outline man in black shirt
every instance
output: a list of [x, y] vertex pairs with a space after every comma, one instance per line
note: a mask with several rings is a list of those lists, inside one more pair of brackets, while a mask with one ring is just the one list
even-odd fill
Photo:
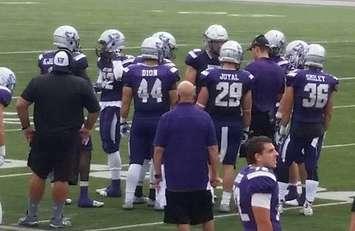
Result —
[[[29, 201], [27, 215], [19, 220], [19, 225], [30, 226], [34, 226], [38, 225], [37, 209], [44, 192], [45, 185], [45, 181], [49, 173], [53, 171], [54, 179], [54, 185], [52, 194], [54, 203], [53, 210], [53, 216], [50, 223], [50, 227], [59, 228], [70, 225], [70, 221], [63, 218], [63, 208], [64, 202], [68, 195], [68, 181], [70, 174], [71, 165], [79, 153], [80, 143], [87, 143], [89, 139], [91, 129], [94, 127], [100, 108], [92, 88], [88, 82], [82, 78], [70, 74], [70, 68], [71, 58], [70, 54], [64, 51], [58, 51], [54, 57], [53, 72], [33, 78], [23, 92], [16, 105], [17, 110], [23, 129], [24, 136], [30, 144], [31, 150], [28, 159], [28, 165], [32, 171], [32, 175], [30, 180]], [[28, 108], [34, 102], [34, 130], [30, 125]], [[86, 120], [84, 120], [84, 107], [89, 112]]]

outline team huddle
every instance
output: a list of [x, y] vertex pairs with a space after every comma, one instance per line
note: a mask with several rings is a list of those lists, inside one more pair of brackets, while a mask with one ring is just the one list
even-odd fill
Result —
[[[313, 204], [319, 183], [317, 170], [323, 141], [332, 116], [333, 98], [339, 84], [337, 78], [323, 70], [326, 54], [325, 48], [318, 44], [308, 44], [304, 41], [296, 40], [287, 44], [285, 35], [277, 30], [271, 30], [254, 38], [248, 48], [253, 59], [245, 67], [241, 67], [244, 51], [239, 43], [229, 38], [227, 30], [222, 25], [210, 25], [203, 34], [204, 48], [190, 50], [185, 58], [186, 69], [181, 84], [179, 70], [173, 62], [175, 58], [176, 39], [169, 32], [156, 32], [141, 43], [141, 54], [135, 57], [125, 54], [125, 35], [117, 29], [106, 30], [100, 36], [96, 47], [98, 76], [96, 82], [92, 84], [86, 72], [88, 60], [80, 50], [78, 31], [70, 26], [62, 26], [56, 29], [53, 36], [56, 49], [40, 55], [38, 61], [41, 76], [71, 75], [81, 77], [80, 88], [90, 89], [84, 91], [83, 106], [89, 113], [88, 118], [84, 120], [83, 113], [79, 113], [75, 125], [75, 135], [70, 134], [63, 137], [78, 137], [78, 142], [74, 144], [75, 150], [65, 150], [66, 153], [78, 153], [68, 157], [72, 166], [65, 174], [51, 159], [44, 161], [44, 151], [35, 148], [39, 139], [33, 139], [34, 134], [55, 134], [44, 129], [46, 118], [42, 118], [37, 109], [35, 128], [31, 128], [25, 112], [33, 102], [35, 106], [43, 103], [35, 93], [40, 81], [31, 81], [16, 104], [25, 136], [32, 145], [28, 163], [36, 178], [30, 182], [42, 185], [48, 177], [54, 184], [54, 189], [67, 191], [67, 187], [55, 183], [59, 181], [81, 186], [77, 203], [79, 207], [102, 207], [105, 203], [90, 199], [88, 192], [92, 144], [90, 132], [96, 120], [95, 114], [99, 114], [100, 136], [103, 150], [106, 154], [111, 180], [108, 185], [95, 191], [101, 196], [114, 198], [124, 196], [123, 209], [132, 210], [135, 204], [145, 203], [157, 210], [165, 210], [165, 222], [177, 224], [179, 230], [190, 230], [181, 224], [203, 224], [203, 230], [214, 230], [212, 213], [199, 213], [188, 205], [180, 206], [175, 192], [209, 192], [204, 196], [222, 212], [231, 212], [234, 203], [245, 230], [281, 230], [280, 215], [285, 204], [293, 202], [302, 207], [300, 212], [307, 217], [313, 215]], [[201, 118], [200, 126], [209, 126], [201, 121], [210, 121], [214, 132], [200, 143], [207, 142], [205, 147], [199, 146], [198, 131], [180, 135], [190, 137], [190, 142], [185, 147], [189, 150], [200, 150], [207, 159], [191, 158], [191, 166], [205, 165], [207, 169], [195, 167], [196, 175], [181, 182], [174, 171], [186, 171], [170, 162], [180, 154], [170, 148], [170, 135], [163, 133], [176, 125], [172, 116], [182, 118], [190, 109], [180, 109], [187, 103], [198, 110], [207, 112]], [[1, 113], [10, 102], [16, 80], [13, 72], [7, 68], [0, 68], [0, 85]], [[19, 226], [38, 226], [38, 207], [41, 197], [31, 190], [26, 216], [19, 219]], [[62, 228], [71, 224], [63, 215], [63, 203], [70, 204], [71, 200], [66, 192], [64, 197], [54, 199], [55, 206], [50, 224], [51, 228]], [[129, 137], [129, 163], [124, 192], [121, 187], [121, 164], [120, 144], [121, 136]], [[218, 158], [221, 165], [222, 180], [216, 176], [212, 150], [213, 145], [217, 145]], [[5, 155], [4, 134], [0, 132], [0, 164], [4, 163]], [[150, 186], [148, 198], [143, 194], [143, 184], [148, 170], [150, 174]], [[246, 157], [248, 165], [237, 173], [235, 168], [238, 157]], [[220, 183], [223, 189], [219, 203], [213, 189]], [[189, 94], [190, 84], [194, 86], [192, 100], [182, 100]], [[134, 108], [132, 121], [128, 121], [132, 99]], [[171, 204], [181, 210], [173, 213]], [[208, 128], [196, 129], [209, 134]], [[185, 144], [174, 140], [175, 147]], [[100, 96], [97, 103], [94, 98], [95, 94]], [[299, 181], [303, 188], [299, 194]], [[204, 181], [205, 174], [210, 181]], [[210, 207], [202, 207], [209, 211]]]

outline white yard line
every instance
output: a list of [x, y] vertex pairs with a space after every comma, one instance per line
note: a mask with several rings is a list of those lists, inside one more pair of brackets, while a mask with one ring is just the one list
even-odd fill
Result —
[[[161, 225], [165, 223], [162, 222], [153, 222], [149, 223], [144, 223], [132, 225], [128, 225], [112, 227], [103, 228], [95, 229], [88, 229], [85, 231], [102, 231], [117, 230], [128, 229], [130, 230], [134, 228], [144, 227]], [[318, 207], [323, 207], [330, 206], [348, 204], [353, 202], [334, 202], [332, 203], [327, 203], [323, 204], [313, 205], [313, 208]], [[217, 215], [213, 217], [217, 219], [221, 218], [237, 216], [237, 214], [233, 213], [231, 214], [229, 214]], [[302, 208], [300, 207], [290, 207], [288, 208], [283, 209], [285, 210], [296, 210]]]
[[2, 225], [0, 225], [0, 230], [13, 231], [45, 231], [44, 229], [28, 228], [16, 226]]
[[23, 2], [16, 2], [8, 1], [6, 2], [0, 2], [0, 5], [30, 5], [37, 4], [41, 4], [41, 2], [31, 2], [27, 1]]
[[4, 175], [0, 175], [0, 178], [7, 178], [11, 177], [24, 176], [30, 175], [33, 173], [19, 173], [15, 174], [10, 174]]

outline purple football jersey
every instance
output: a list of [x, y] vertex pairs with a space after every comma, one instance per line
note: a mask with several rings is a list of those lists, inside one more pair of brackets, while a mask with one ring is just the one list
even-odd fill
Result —
[[278, 210], [278, 205], [279, 201], [278, 196], [278, 186], [276, 178], [272, 170], [265, 167], [258, 167], [250, 165], [241, 170], [237, 176], [235, 180], [235, 196], [236, 202], [242, 223], [245, 231], [257, 231], [257, 225], [253, 214], [252, 207], [252, 198], [253, 194], [271, 194], [270, 205], [270, 218], [273, 227], [273, 231], [281, 231], [280, 216]]
[[[83, 76], [83, 72], [88, 66], [88, 61], [86, 55], [80, 52], [73, 52], [72, 55], [71, 72], [72, 70], [73, 74], [81, 77], [87, 78], [87, 76]], [[57, 51], [55, 50], [51, 50], [53, 51], [48, 51], [43, 53], [39, 55], [38, 60], [38, 65], [40, 69], [40, 73], [43, 74], [48, 73], [52, 71], [53, 61], [54, 56]]]
[[209, 93], [209, 97], [207, 105], [206, 110], [210, 114], [212, 118], [219, 120], [228, 121], [241, 121], [242, 112], [241, 111], [241, 100], [247, 91], [251, 90], [252, 84], [253, 75], [247, 71], [243, 70], [229, 70], [216, 67], [217, 68], [208, 69], [202, 72], [201, 73], [201, 86], [207, 87]]
[[288, 73], [286, 81], [286, 85], [289, 87], [293, 87], [294, 91], [294, 104], [293, 109], [292, 122], [315, 123], [323, 123], [323, 114], [329, 98], [333, 91], [336, 91], [339, 83], [338, 79], [320, 68], [316, 68], [312, 67], [312, 68], [303, 69], [299, 69], [292, 72]]
[[276, 112], [276, 104], [278, 100], [278, 96], [282, 94], [284, 90], [285, 72], [275, 62], [268, 58], [259, 58], [254, 61], [248, 65], [245, 69], [251, 73], [254, 77], [253, 81], [252, 94], [253, 103], [252, 110], [255, 112]]
[[289, 72], [291, 67], [289, 61], [283, 57], [279, 56], [276, 56], [269, 58], [276, 63], [276, 64], [280, 66], [282, 70], [286, 73]]
[[169, 110], [170, 108], [169, 91], [173, 89], [179, 79], [179, 73], [177, 68], [164, 65], [149, 66], [142, 63], [138, 63], [125, 68], [123, 75], [124, 85], [133, 89], [135, 116], [151, 117], [159, 116]]
[[[122, 76], [115, 76], [114, 66], [117, 61], [117, 68], [123, 68], [122, 63], [128, 59], [130, 59], [126, 56], [114, 55], [112, 59], [103, 57], [98, 58], [97, 65], [99, 71], [99, 75], [98, 82], [101, 86], [101, 95], [100, 102], [108, 102], [121, 101], [122, 93]], [[120, 73], [116, 73], [116, 75], [120, 75]]]
[[192, 49], [194, 50], [189, 51], [187, 55], [185, 60], [185, 64], [190, 66], [194, 68], [197, 72], [196, 80], [195, 84], [197, 89], [197, 93], [198, 93], [201, 86], [201, 84], [200, 73], [206, 69], [209, 69], [215, 67], [219, 67], [220, 63], [218, 57], [210, 56], [207, 52], [206, 50], [196, 49]]
[[10, 91], [7, 87], [1, 86], [0, 87], [0, 103], [5, 107], [6, 107], [10, 104], [12, 97], [11, 89]]

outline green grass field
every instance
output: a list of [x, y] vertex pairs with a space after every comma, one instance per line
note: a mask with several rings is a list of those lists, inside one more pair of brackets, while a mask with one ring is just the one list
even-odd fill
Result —
[[[64, 24], [70, 24], [78, 29], [81, 39], [81, 45], [88, 57], [90, 65], [88, 71], [92, 80], [96, 80], [96, 58], [93, 49], [99, 36], [105, 29], [117, 28], [125, 34], [127, 43], [126, 53], [135, 55], [142, 40], [156, 31], [168, 31], [176, 37], [179, 46], [176, 62], [182, 74], [184, 73], [184, 57], [191, 48], [199, 48], [202, 44], [202, 32], [211, 24], [222, 24], [228, 29], [230, 38], [239, 41], [245, 49], [250, 40], [256, 35], [273, 28], [284, 32], [288, 40], [302, 39], [308, 42], [319, 42], [327, 48], [328, 56], [326, 69], [340, 78], [340, 90], [336, 96], [333, 120], [325, 142], [326, 147], [323, 151], [320, 163], [320, 185], [330, 191], [355, 191], [354, 159], [355, 133], [355, 90], [355, 8], [276, 4], [238, 3], [238, 1], [168, 0], [126, 0], [38, 0], [26, 4], [0, 0], [0, 66], [6, 66], [13, 70], [17, 75], [16, 97], [20, 94], [30, 79], [38, 73], [37, 58], [40, 51], [52, 49], [52, 34], [55, 28]], [[105, 207], [98, 209], [80, 209], [74, 204], [65, 208], [66, 215], [72, 218], [73, 227], [66, 230], [175, 230], [174, 226], [161, 224], [162, 213], [153, 211], [144, 205], [138, 205], [134, 211], [125, 211], [121, 209], [122, 199], [104, 199]], [[317, 200], [323, 206], [315, 208], [315, 215], [311, 217], [300, 216], [297, 209], [290, 209], [283, 214], [282, 219], [284, 230], [290, 231], [294, 230], [331, 231], [346, 230], [349, 217], [350, 204], [333, 204], [341, 201]], [[27, 175], [13, 176], [13, 174], [28, 173], [28, 168], [20, 168], [0, 169], [0, 200], [3, 204], [5, 224], [0, 230], [21, 230], [14, 225], [19, 217], [23, 215], [26, 209]], [[6, 135], [7, 158], [25, 160], [27, 156], [28, 148], [20, 131], [16, 131], [21, 125], [12, 123], [17, 116], [7, 114]], [[238, 217], [232, 213], [224, 217], [216, 211], [216, 230], [242, 230]], [[40, 208], [41, 230], [47, 230], [51, 210], [49, 189]], [[106, 164], [106, 159], [96, 130], [93, 136], [94, 143], [93, 164]], [[98, 198], [94, 192], [96, 188], [103, 187], [107, 183], [106, 179], [92, 177], [90, 183], [90, 193], [93, 198]], [[127, 164], [127, 141], [123, 139], [121, 151], [123, 163]], [[73, 187], [70, 192], [75, 204], [78, 193], [78, 187]], [[15, 112], [14, 100], [6, 112]], [[246, 51], [244, 64], [249, 61], [249, 55]], [[215, 15], [210, 12], [220, 12]]]

